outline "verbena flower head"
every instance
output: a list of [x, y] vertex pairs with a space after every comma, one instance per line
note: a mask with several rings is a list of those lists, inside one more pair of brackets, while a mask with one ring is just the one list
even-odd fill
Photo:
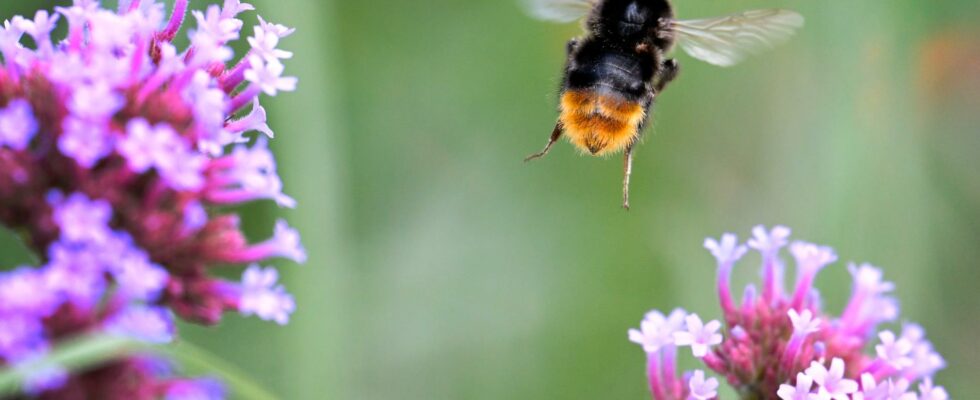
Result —
[[[75, 0], [72, 5], [35, 13], [34, 18], [14, 17], [0, 26], [0, 222], [23, 234], [42, 265], [0, 273], [0, 366], [24, 366], [41, 358], [63, 339], [94, 332], [128, 336], [152, 343], [167, 343], [175, 338], [174, 317], [205, 324], [216, 324], [225, 312], [235, 311], [285, 325], [296, 304], [280, 284], [275, 269], [258, 266], [270, 258], [307, 259], [296, 231], [280, 220], [270, 239], [250, 244], [239, 228], [239, 217], [228, 207], [266, 199], [286, 208], [296, 205], [285, 193], [266, 139], [274, 136], [258, 98], [296, 89], [296, 79], [285, 75], [282, 60], [293, 56], [277, 45], [294, 30], [259, 19], [246, 40], [250, 50], [236, 59], [229, 44], [242, 37], [240, 14], [254, 7], [235, 0], [188, 13], [188, 0], [176, 0], [170, 11], [158, 0], [124, 0], [116, 11], [103, 8], [97, 0]], [[122, 360], [75, 377], [58, 368], [40, 371], [26, 379], [26, 390], [54, 398], [155, 399], [160, 398], [218, 398], [224, 394], [212, 381], [198, 382], [176, 378], [145, 360]], [[239, 283], [212, 276], [213, 268], [250, 265]], [[187, 34], [189, 46], [179, 50], [171, 41], [180, 34]], [[68, 26], [66, 38], [50, 37], [58, 23]]]
[[[789, 242], [790, 229], [779, 226], [769, 230], [761, 226], [754, 229], [752, 238], [743, 246], [734, 234], [724, 234], [720, 240], [706, 239], [705, 246], [717, 260], [718, 272], [717, 288], [723, 316], [720, 321], [703, 322], [700, 316], [677, 309], [667, 318], [658, 311], [650, 311], [641, 323], [641, 328], [629, 330], [629, 339], [643, 347], [648, 359], [647, 369], [650, 389], [655, 400], [717, 399], [717, 385], [700, 370], [681, 375], [676, 372], [678, 347], [689, 346], [693, 355], [728, 382], [742, 399], [782, 400], [948, 400], [946, 391], [932, 383], [933, 374], [945, 366], [944, 360], [933, 348], [920, 325], [905, 323], [899, 331], [879, 330], [881, 324], [896, 321], [899, 312], [897, 300], [889, 296], [895, 285], [885, 281], [881, 270], [868, 264], [850, 264], [848, 268], [854, 280], [851, 298], [840, 315], [835, 316], [822, 309], [820, 297], [813, 285], [817, 272], [838, 260], [832, 248], [802, 242]], [[762, 260], [761, 293], [751, 284], [740, 302], [732, 298], [729, 281], [732, 269], [750, 248], [760, 252]], [[787, 245], [796, 265], [796, 281], [789, 292], [784, 288], [781, 250]], [[918, 382], [918, 392], [912, 386]]]

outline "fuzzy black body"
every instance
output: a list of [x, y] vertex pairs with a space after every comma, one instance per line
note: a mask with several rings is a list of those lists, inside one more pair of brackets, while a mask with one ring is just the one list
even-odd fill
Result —
[[668, 25], [674, 16], [669, 0], [601, 0], [585, 22], [589, 35], [570, 44], [565, 83], [566, 88], [586, 88], [596, 85], [607, 85], [637, 100], [647, 94], [639, 87], [651, 83], [661, 66], [663, 56], [673, 44], [673, 35]]
[[586, 21], [587, 35], [569, 42], [568, 53], [561, 90], [560, 119], [564, 132], [575, 145], [587, 152], [596, 155], [623, 150], [634, 144], [647, 120], [648, 111], [656, 95], [676, 74], [677, 66], [675, 60], [666, 60], [664, 56], [673, 44], [673, 35], [669, 27], [674, 14], [668, 0], [600, 0]]

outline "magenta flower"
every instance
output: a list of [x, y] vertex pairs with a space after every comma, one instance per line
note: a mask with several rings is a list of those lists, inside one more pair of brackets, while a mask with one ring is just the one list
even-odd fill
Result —
[[[295, 207], [295, 201], [285, 194], [266, 140], [274, 136], [259, 97], [296, 89], [296, 78], [285, 76], [283, 61], [293, 55], [277, 46], [293, 29], [258, 19], [247, 53], [235, 59], [230, 42], [240, 39], [243, 23], [237, 16], [253, 6], [233, 0], [188, 13], [188, 0], [176, 0], [170, 13], [159, 0], [123, 0], [118, 10], [104, 10], [96, 0], [77, 0], [70, 6], [56, 8], [56, 12], [38, 11], [34, 18], [13, 17], [0, 30], [0, 223], [25, 234], [27, 243], [41, 261], [39, 266], [0, 273], [0, 367], [32, 365], [66, 339], [95, 332], [124, 336], [151, 343], [168, 343], [176, 337], [175, 318], [206, 324], [216, 324], [227, 311], [286, 324], [296, 304], [280, 283], [275, 268], [260, 269], [257, 264], [276, 257], [302, 262], [307, 258], [297, 231], [279, 220], [270, 239], [250, 245], [239, 228], [239, 217], [230, 208], [251, 201], [270, 200], [284, 207]], [[37, 370], [25, 379], [25, 390], [45, 398], [153, 399], [224, 398], [224, 392], [216, 382], [180, 379], [153, 360], [129, 358], [72, 376], [59, 367]], [[212, 275], [214, 268], [250, 264], [241, 282], [230, 282]], [[67, 25], [67, 37], [55, 40], [50, 35], [60, 21]], [[179, 50], [172, 42], [184, 30], [190, 46]]]
[[885, 399], [890, 389], [890, 382], [877, 382], [873, 375], [869, 373], [865, 373], [861, 375], [860, 384], [861, 389], [852, 395], [852, 398], [856, 400], [866, 400]]
[[684, 325], [684, 321], [687, 315], [685, 311], [681, 309], [676, 309], [666, 316], [656, 310], [649, 312], [641, 323], [641, 330], [631, 329], [628, 332], [629, 340], [642, 346], [644, 350], [651, 353], [659, 351], [661, 347], [666, 346], [674, 345], [674, 333], [681, 329]]
[[131, 337], [151, 343], [168, 343], [172, 341], [175, 333], [175, 328], [168, 310], [158, 307], [132, 306], [112, 316], [104, 323], [104, 327], [108, 332]]
[[719, 383], [716, 378], [705, 378], [705, 373], [701, 370], [695, 370], [688, 381], [689, 383], [690, 397], [697, 400], [707, 400], [715, 398], [717, 395], [717, 390]]
[[289, 315], [295, 308], [294, 300], [285, 290], [282, 286], [277, 285], [278, 273], [273, 267], [263, 269], [256, 265], [252, 265], [245, 272], [242, 279], [242, 285], [238, 309], [245, 315], [255, 314], [261, 319], [274, 321], [284, 326], [288, 321]]
[[690, 346], [694, 356], [700, 358], [705, 356], [711, 347], [720, 344], [724, 338], [718, 331], [722, 325], [716, 319], [704, 325], [699, 316], [695, 314], [690, 314], [685, 319], [686, 325], [686, 329], [674, 333], [674, 343], [678, 346]]
[[829, 369], [823, 363], [816, 361], [812, 361], [810, 367], [806, 369], [806, 374], [819, 386], [819, 390], [817, 394], [817, 399], [824, 400], [848, 400], [850, 394], [857, 392], [859, 387], [857, 381], [844, 378], [845, 368], [843, 360], [839, 358], [834, 358]]
[[[676, 346], [691, 346], [693, 354], [711, 370], [723, 377], [743, 398], [767, 400], [923, 400], [927, 399], [948, 400], [945, 390], [932, 384], [932, 376], [945, 366], [945, 361], [934, 349], [920, 326], [906, 323], [899, 333], [877, 330], [880, 325], [897, 319], [899, 310], [896, 300], [888, 295], [895, 286], [882, 280], [882, 270], [867, 264], [849, 266], [854, 280], [852, 296], [838, 318], [822, 309], [820, 296], [812, 285], [817, 273], [838, 260], [832, 248], [801, 242], [789, 242], [790, 229], [778, 226], [769, 231], [760, 226], [753, 229], [753, 236], [746, 245], [740, 244], [735, 234], [724, 234], [720, 240], [706, 239], [705, 246], [716, 259], [718, 272], [717, 288], [725, 329], [718, 320], [704, 324], [699, 316], [680, 312], [676, 318], [685, 322], [670, 325], [662, 313], [650, 311], [638, 330], [629, 330], [629, 339], [642, 346], [647, 355], [647, 373], [652, 397], [656, 400], [677, 400], [717, 398], [704, 375], [677, 373]], [[762, 255], [761, 293], [752, 285], [747, 286], [740, 304], [731, 297], [730, 273], [749, 247]], [[796, 282], [791, 291], [785, 291], [780, 250], [788, 245], [797, 267]], [[909, 390], [915, 382], [919, 382], [919, 396]], [[673, 341], [663, 339], [664, 332], [670, 332]]]
[[926, 378], [919, 386], [920, 393], [919, 400], [948, 400], [949, 397], [945, 389], [941, 387], [934, 387], [931, 378]]
[[889, 331], [884, 331], [877, 334], [881, 343], [875, 346], [876, 353], [879, 359], [886, 363], [891, 367], [900, 370], [914, 365], [914, 360], [909, 356], [912, 350], [913, 344], [908, 338], [897, 338], [893, 332]]
[[16, 99], [9, 102], [5, 108], [0, 111], [0, 144], [16, 150], [24, 150], [37, 132], [38, 125], [30, 105], [28, 102], [22, 99]]
[[781, 384], [777, 392], [777, 396], [782, 400], [809, 400], [813, 397], [812, 390], [813, 379], [809, 375], [802, 373], [798, 373], [796, 377], [796, 381], [795, 385]]

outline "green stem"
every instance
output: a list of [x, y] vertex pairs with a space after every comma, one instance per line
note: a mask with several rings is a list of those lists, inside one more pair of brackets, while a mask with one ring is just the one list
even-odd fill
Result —
[[231, 397], [253, 400], [275, 400], [279, 397], [272, 394], [255, 383], [243, 373], [240, 369], [204, 350], [187, 342], [181, 342], [171, 346], [154, 348], [155, 353], [174, 359], [183, 367], [202, 372], [216, 374], [236, 395]]
[[87, 369], [145, 348], [145, 346], [132, 340], [115, 336], [95, 335], [90, 335], [71, 340], [59, 346], [45, 357], [18, 367], [0, 369], [0, 399], [18, 393], [21, 389], [23, 379], [35, 373], [50, 368], [62, 368], [72, 371], [79, 371]]
[[150, 346], [130, 339], [107, 335], [88, 335], [64, 342], [43, 358], [26, 364], [0, 369], [0, 398], [6, 398], [20, 393], [25, 378], [48, 368], [63, 368], [72, 373], [78, 373], [104, 364], [113, 360], [139, 353], [149, 353], [176, 360], [181, 367], [196, 373], [217, 375], [235, 396], [231, 397], [252, 400], [277, 400], [276, 396], [257, 385], [236, 367], [187, 342], [183, 342], [168, 346]]

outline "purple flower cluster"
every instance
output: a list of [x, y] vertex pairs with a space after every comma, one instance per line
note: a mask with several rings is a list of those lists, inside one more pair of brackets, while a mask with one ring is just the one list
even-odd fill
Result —
[[[172, 42], [184, 26], [189, 0], [176, 0], [169, 13], [158, 0], [122, 0], [118, 10], [104, 9], [97, 0], [75, 0], [73, 5], [36, 13], [33, 19], [15, 16], [0, 29], [0, 222], [20, 233], [41, 261], [39, 266], [0, 272], [0, 367], [30, 365], [46, 355], [56, 343], [79, 335], [97, 333], [122, 335], [153, 343], [168, 343], [176, 337], [174, 318], [213, 325], [229, 310], [285, 325], [296, 304], [278, 281], [277, 271], [257, 264], [274, 257], [304, 262], [306, 257], [296, 230], [279, 220], [271, 239], [249, 244], [239, 227], [239, 217], [227, 207], [258, 200], [271, 200], [284, 207], [295, 207], [295, 201], [285, 194], [266, 140], [273, 135], [258, 97], [296, 89], [296, 78], [283, 76], [283, 60], [293, 55], [277, 45], [294, 30], [258, 18], [245, 55], [236, 60], [228, 43], [238, 39], [244, 23], [236, 17], [254, 7], [236, 0], [190, 12], [195, 23], [188, 31], [189, 47], [179, 51]], [[152, 399], [161, 398], [223, 398], [215, 382], [179, 379], [157, 361], [132, 357], [72, 377], [58, 367], [35, 371], [25, 379], [25, 390], [44, 398]], [[210, 269], [231, 265], [249, 265], [239, 283], [213, 277]], [[57, 42], [50, 35], [61, 20], [67, 22], [67, 37]]]
[[[838, 259], [833, 249], [804, 242], [789, 243], [790, 229], [779, 226], [769, 230], [759, 226], [745, 245], [740, 244], [735, 234], [724, 234], [720, 240], [706, 239], [705, 246], [718, 261], [717, 288], [724, 320], [704, 323], [698, 315], [677, 308], [667, 316], [658, 311], [649, 311], [638, 329], [629, 330], [629, 339], [642, 346], [647, 355], [649, 387], [655, 400], [717, 399], [719, 380], [699, 370], [679, 376], [677, 372], [678, 347], [689, 346], [693, 355], [728, 382], [742, 399], [815, 400], [948, 400], [946, 390], [932, 384], [933, 374], [945, 366], [945, 362], [925, 337], [925, 331], [918, 325], [906, 322], [899, 333], [878, 330], [881, 324], [895, 321], [899, 314], [897, 300], [887, 295], [895, 286], [883, 280], [882, 270], [866, 264], [848, 266], [854, 281], [852, 295], [841, 315], [836, 317], [825, 313], [813, 281], [820, 270]], [[760, 252], [762, 261], [761, 290], [753, 285], [746, 286], [741, 303], [736, 303], [730, 292], [730, 275], [735, 264], [750, 248]], [[787, 244], [796, 264], [796, 282], [791, 291], [784, 290], [784, 265], [778, 254]], [[874, 354], [864, 353], [867, 348], [874, 348]]]

